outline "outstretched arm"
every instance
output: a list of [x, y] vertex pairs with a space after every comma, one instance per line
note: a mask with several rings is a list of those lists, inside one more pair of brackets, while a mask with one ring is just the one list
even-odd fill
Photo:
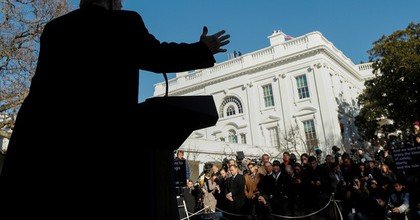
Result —
[[228, 39], [230, 35], [224, 35], [225, 31], [221, 31], [213, 35], [207, 35], [207, 28], [205, 27], [199, 41], [195, 43], [173, 43], [161, 42], [148, 32], [140, 16], [139, 15], [136, 30], [137, 34], [140, 38], [137, 44], [137, 50], [139, 54], [137, 60], [140, 69], [146, 70], [159, 73], [179, 72], [210, 67], [214, 65], [215, 61], [213, 54], [226, 51], [227, 50], [220, 48], [229, 43]]

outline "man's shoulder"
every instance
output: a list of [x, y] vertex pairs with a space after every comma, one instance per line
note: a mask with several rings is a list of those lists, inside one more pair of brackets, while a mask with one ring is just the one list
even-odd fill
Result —
[[47, 22], [51, 25], [58, 24], [56, 23], [68, 22], [72, 20], [87, 19], [85, 18], [94, 17], [100, 17], [102, 16], [113, 15], [115, 19], [116, 16], [119, 19], [141, 19], [141, 18], [140, 14], [134, 11], [124, 10], [120, 10], [112, 11], [112, 13], [103, 13], [103, 11], [94, 11], [87, 13], [80, 9], [75, 10], [67, 13], [63, 15], [53, 19], [49, 22]]
[[113, 15], [114, 14], [118, 16], [129, 18], [135, 18], [137, 19], [141, 18], [140, 14], [134, 11], [126, 10], [116, 10], [118, 11], [113, 11]]
[[53, 26], [61, 23], [67, 21], [73, 17], [78, 16], [76, 15], [80, 13], [80, 9], [76, 9], [78, 10], [71, 11], [63, 15], [59, 16], [55, 18], [54, 18], [47, 23], [48, 26]]

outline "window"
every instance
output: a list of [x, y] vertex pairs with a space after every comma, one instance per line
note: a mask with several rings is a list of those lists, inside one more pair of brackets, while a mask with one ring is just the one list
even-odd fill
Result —
[[271, 84], [267, 85], [266, 85], [262, 87], [263, 89], [263, 93], [265, 105], [265, 107], [269, 107], [274, 106], [274, 99], [273, 95], [272, 88]]
[[[220, 117], [224, 117], [224, 115], [230, 116], [231, 115], [235, 115], [237, 111], [239, 114], [243, 113], [242, 103], [241, 103], [239, 99], [233, 96], [229, 96], [225, 98], [220, 106], [219, 111], [219, 113]], [[228, 103], [231, 104], [225, 110], [225, 107]]]
[[241, 135], [240, 133], [241, 141], [242, 144], [246, 144], [246, 134], [242, 133]]
[[229, 130], [228, 139], [230, 143], [238, 143], [238, 138], [236, 132], [233, 130]]
[[302, 75], [297, 77], [296, 76], [297, 87], [299, 98], [300, 99], [308, 98], [310, 97], [309, 90], [308, 86], [307, 81], [306, 75]]
[[315, 148], [318, 144], [318, 142], [315, 129], [314, 120], [308, 120], [303, 122], [305, 135], [306, 139], [307, 146], [311, 149]]
[[273, 127], [268, 129], [269, 133], [270, 141], [270, 145], [273, 147], [279, 147], [280, 143], [279, 145], [279, 136], [278, 127], [276, 126], [277, 127]]
[[228, 107], [226, 111], [226, 115], [229, 116], [237, 114], [235, 112], [235, 110], [234, 105], [233, 107], [232, 105]]

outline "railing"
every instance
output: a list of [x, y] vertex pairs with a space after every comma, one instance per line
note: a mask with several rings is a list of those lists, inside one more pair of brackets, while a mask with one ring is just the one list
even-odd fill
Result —
[[304, 37], [299, 37], [292, 40], [287, 41], [284, 43], [283, 44], [284, 49], [286, 50], [291, 48], [294, 47], [301, 45], [306, 44], [309, 42], [309, 37], [306, 35], [302, 36]]
[[373, 70], [373, 68], [372, 63], [364, 63], [366, 64], [361, 64], [357, 65], [359, 70], [360, 71]]
[[189, 81], [187, 80], [192, 80], [202, 76], [202, 72], [201, 71], [197, 71], [197, 72], [190, 74], [186, 76], [185, 77], [186, 80]]
[[[219, 74], [214, 73], [228, 74], [231, 72], [252, 66], [259, 63], [276, 59], [280, 57], [295, 53], [296, 51], [308, 49], [323, 45], [331, 49], [349, 65], [360, 71], [365, 71], [372, 68], [370, 63], [356, 66], [354, 63], [339, 50], [319, 32], [312, 32], [305, 35], [287, 41], [281, 44], [262, 49], [248, 54], [245, 54], [239, 57], [217, 64], [213, 67], [205, 70], [197, 70], [192, 73], [183, 75], [169, 81], [170, 88], [177, 89], [183, 87], [185, 82], [189, 81], [185, 86], [197, 83]], [[155, 94], [159, 94], [164, 92], [164, 82], [155, 85]], [[177, 88], [173, 87], [180, 86]]]
[[268, 47], [270, 48], [266, 48], [255, 52], [250, 54], [252, 58], [253, 59], [257, 59], [267, 56], [271, 56], [274, 52], [274, 51], [273, 47]]

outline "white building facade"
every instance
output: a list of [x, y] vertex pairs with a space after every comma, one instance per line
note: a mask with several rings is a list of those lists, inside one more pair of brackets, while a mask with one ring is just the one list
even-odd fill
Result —
[[[354, 117], [358, 114], [357, 96], [363, 91], [365, 79], [373, 77], [371, 63], [356, 65], [319, 32], [312, 32], [296, 38], [290, 38], [280, 31], [274, 31], [269, 38], [270, 46], [254, 52], [234, 57], [211, 68], [179, 73], [169, 81], [169, 96], [200, 95], [212, 95], [219, 113], [219, 120], [215, 126], [193, 132], [180, 148], [184, 150], [188, 160], [198, 161], [202, 164], [209, 161], [221, 161], [225, 158], [233, 157], [242, 150], [247, 158], [259, 158], [266, 152], [274, 158], [280, 158], [284, 150], [299, 155], [305, 152], [313, 154], [317, 148], [323, 151], [323, 155], [331, 153], [331, 147], [335, 145], [343, 149], [358, 145], [357, 129], [354, 125]], [[162, 96], [165, 92], [165, 82], [155, 85], [154, 96]]]

